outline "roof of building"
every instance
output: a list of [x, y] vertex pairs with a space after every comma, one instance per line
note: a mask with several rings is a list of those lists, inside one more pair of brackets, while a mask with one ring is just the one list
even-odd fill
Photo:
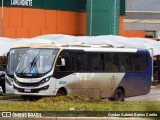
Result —
[[124, 18], [124, 29], [127, 30], [140, 30], [155, 31], [159, 31], [160, 29], [160, 9], [159, 4], [160, 6], [160, 0], [126, 0], [126, 14]]
[[126, 11], [160, 11], [160, 6], [159, 8], [160, 2], [160, 0], [126, 0]]

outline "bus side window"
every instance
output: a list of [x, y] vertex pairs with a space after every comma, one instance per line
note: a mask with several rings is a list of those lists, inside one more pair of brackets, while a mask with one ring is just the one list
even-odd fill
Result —
[[91, 62], [90, 63], [91, 71], [103, 71], [103, 62], [104, 64], [103, 54], [101, 53], [91, 53], [91, 60], [90, 58]]
[[128, 72], [132, 71], [132, 63], [131, 54], [126, 54], [126, 61], [125, 59], [126, 65], [126, 71]]
[[148, 58], [147, 54], [141, 54], [141, 63], [140, 61], [141, 65], [141, 70], [144, 71], [147, 69], [148, 62]]
[[74, 57], [72, 56], [66, 56], [68, 57], [64, 57], [65, 61], [65, 67], [64, 65], [65, 71], [74, 71]]
[[120, 54], [119, 55], [119, 71], [121, 72], [125, 72], [126, 70], [125, 59], [126, 61], [126, 54], [122, 54], [124, 53]]
[[88, 71], [89, 69], [89, 57], [88, 53], [79, 53], [77, 56], [76, 62], [77, 64], [77, 71], [84, 72], [84, 71]]
[[[58, 71], [65, 72], [69, 72], [74, 71], [74, 57], [72, 56], [64, 56], [60, 57], [59, 56], [56, 66], [56, 70]], [[61, 61], [62, 63], [61, 58], [63, 58], [65, 61], [65, 65], [63, 66], [61, 66]]]
[[132, 61], [133, 69], [132, 67], [133, 71], [141, 71], [141, 67], [140, 58], [140, 54], [132, 54]]
[[105, 71], [110, 72], [118, 72], [119, 71], [118, 68], [118, 54], [116, 53], [108, 53], [106, 54], [105, 55]]

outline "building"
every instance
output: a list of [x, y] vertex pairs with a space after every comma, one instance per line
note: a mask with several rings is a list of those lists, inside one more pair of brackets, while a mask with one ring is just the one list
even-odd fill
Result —
[[0, 3], [1, 7], [0, 8], [0, 14], [1, 18], [0, 23], [0, 36], [6, 37], [17, 38], [32, 37], [45, 34], [54, 34], [58, 33], [62, 34], [79, 35], [104, 35], [108, 34], [119, 35], [119, 31], [123, 29], [119, 25], [120, 16], [123, 16], [125, 13], [125, 0], [1, 0]]
[[[159, 9], [160, 1], [158, 0], [126, 0], [126, 13], [124, 19], [124, 29], [127, 30], [132, 30], [134, 32], [139, 31], [139, 33], [137, 35], [141, 37], [152, 38], [157, 39], [155, 40], [159, 39], [160, 29], [160, 7]], [[134, 38], [134, 35], [133, 36]]]
[[[0, 36], [6, 37], [17, 38], [32, 37], [45, 34], [58, 34], [81, 35], [119, 35], [129, 37], [155, 37], [159, 36], [160, 32], [159, 33], [160, 24], [159, 17], [160, 9], [158, 5], [160, 4], [159, 0], [98, 0], [1, 0], [0, 3], [1, 4], [0, 11]], [[141, 6], [144, 5], [144, 7]]]
[[[1, 0], [0, 3], [1, 7], [0, 8], [0, 37], [19, 38], [28, 38], [37, 36], [45, 34], [58, 34], [81, 35], [88, 35], [92, 36], [99, 35], [119, 35], [129, 37], [143, 37], [152, 38], [156, 40], [160, 38], [160, 7], [159, 9], [160, 1], [158, 0]], [[159, 56], [155, 59], [159, 61], [160, 58]], [[160, 66], [159, 62], [156, 66]], [[159, 75], [160, 73], [160, 67], [159, 68]]]
[[[124, 19], [124, 29], [128, 31], [133, 31], [133, 33], [138, 33], [135, 35], [136, 34], [129, 35], [134, 37], [136, 36], [141, 37], [148, 38], [155, 40], [159, 40], [160, 38], [160, 9], [159, 4], [160, 6], [160, 1], [158, 0], [126, 0], [126, 13]], [[159, 55], [154, 57], [154, 80], [158, 80], [159, 83], [160, 81], [160, 57]]]

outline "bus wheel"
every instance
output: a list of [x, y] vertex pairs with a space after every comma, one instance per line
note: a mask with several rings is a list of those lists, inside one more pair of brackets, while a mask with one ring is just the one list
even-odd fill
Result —
[[108, 98], [109, 101], [114, 101], [114, 98]]
[[119, 88], [118, 88], [115, 93], [114, 98], [113, 96], [113, 101], [122, 101], [123, 103], [125, 96], [124, 98], [124, 93], [123, 89]]
[[56, 95], [57, 96], [62, 96], [66, 95], [64, 91], [60, 89], [60, 91], [59, 89]]
[[21, 95], [22, 100], [26, 101], [30, 100], [28, 101], [35, 101], [41, 99], [42, 97], [33, 96]]
[[27, 101], [28, 100], [28, 96], [25, 95], [21, 95], [22, 100]]

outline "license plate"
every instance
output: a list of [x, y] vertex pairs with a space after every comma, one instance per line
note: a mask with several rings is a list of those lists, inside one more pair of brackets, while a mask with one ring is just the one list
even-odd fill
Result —
[[24, 89], [24, 92], [31, 92], [31, 89]]

